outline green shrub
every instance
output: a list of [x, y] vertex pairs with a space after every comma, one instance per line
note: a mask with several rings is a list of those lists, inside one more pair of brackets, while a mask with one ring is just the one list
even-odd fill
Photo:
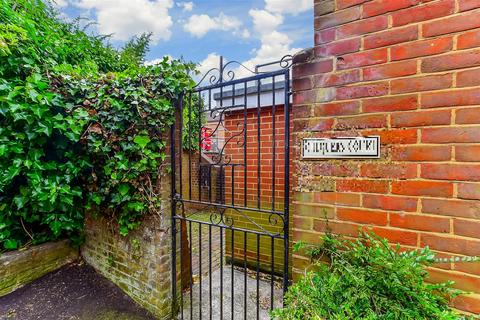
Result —
[[38, 0], [0, 0], [0, 249], [12, 250], [29, 243], [37, 243], [67, 237], [80, 242], [85, 210], [89, 209], [109, 215], [118, 223], [120, 232], [124, 234], [138, 225], [144, 215], [159, 210], [158, 189], [161, 164], [165, 157], [165, 132], [174, 120], [173, 104], [179, 95], [194, 85], [190, 75], [194, 65], [165, 60], [157, 65], [149, 67], [143, 65], [150, 38], [148, 34], [133, 39], [118, 50], [105, 43], [102, 36], [86, 35], [78, 22], [68, 23], [59, 19], [54, 9]]
[[359, 239], [350, 241], [331, 235], [326, 235], [320, 247], [310, 247], [300, 243], [296, 249], [303, 249], [313, 257], [313, 271], [308, 272], [303, 278], [289, 288], [285, 298], [285, 308], [274, 310], [273, 315], [279, 319], [291, 320], [296, 319], [389, 319], [393, 320], [422, 319], [442, 320], [453, 319], [462, 319], [462, 317], [450, 309], [448, 305], [451, 298], [460, 293], [451, 288], [451, 283], [430, 284], [425, 281], [428, 276], [425, 267], [432, 265], [435, 261], [435, 255], [428, 248], [410, 251], [401, 251], [399, 246], [393, 247], [385, 240], [369, 234], [362, 234]]

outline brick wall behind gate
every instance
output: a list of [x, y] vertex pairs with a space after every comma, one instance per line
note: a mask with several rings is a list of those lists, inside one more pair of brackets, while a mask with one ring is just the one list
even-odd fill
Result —
[[[231, 165], [225, 167], [225, 198], [226, 204], [268, 210], [274, 209], [282, 212], [284, 207], [285, 167], [285, 154], [284, 150], [285, 128], [284, 109], [283, 105], [275, 105], [275, 132], [273, 122], [273, 107], [263, 107], [260, 112], [260, 125], [258, 119], [258, 112], [256, 108], [248, 110], [246, 116], [247, 130], [246, 134], [247, 178], [245, 182], [245, 172], [243, 166], [235, 166], [234, 173]], [[245, 117], [243, 109], [228, 114], [225, 119], [225, 140], [235, 136], [225, 147], [226, 163], [231, 158], [230, 164], [244, 164], [243, 126]], [[263, 231], [243, 216], [247, 216], [253, 221], [272, 234], [282, 233], [283, 223], [281, 219], [277, 217], [277, 223], [272, 225], [269, 220], [270, 214], [244, 210], [243, 215], [233, 210], [227, 210], [227, 214], [233, 217], [235, 227], [251, 230]], [[263, 270], [270, 272], [272, 259], [271, 246], [271, 238], [266, 236], [260, 236], [260, 263]], [[284, 248], [283, 241], [277, 238], [274, 244], [274, 268], [277, 273], [283, 273]], [[234, 236], [234, 258], [243, 266], [244, 248], [244, 234], [238, 231]], [[252, 234], [248, 234], [247, 241], [247, 263], [255, 267], [257, 256], [257, 246], [256, 237]], [[230, 232], [226, 233], [226, 254], [230, 257], [232, 237]], [[260, 176], [258, 181], [258, 153], [260, 153]], [[258, 130], [260, 126], [260, 142], [258, 138]], [[275, 162], [273, 157], [275, 142]], [[258, 199], [258, 192], [260, 188], [260, 199]]]
[[[315, 47], [296, 55], [293, 70], [294, 104], [293, 108], [294, 186], [293, 230], [294, 240], [317, 241], [325, 228], [325, 212], [334, 232], [354, 237], [360, 228], [366, 228], [407, 248], [429, 246], [442, 256], [480, 256], [480, 0], [315, 0]], [[382, 138], [381, 159], [373, 161], [302, 161], [300, 154], [301, 138], [378, 135]], [[480, 314], [480, 264], [446, 263], [431, 268], [431, 279], [435, 281], [455, 280], [458, 288], [475, 293], [455, 300], [455, 307]], [[302, 256], [294, 256], [294, 272], [300, 272], [307, 261]]]

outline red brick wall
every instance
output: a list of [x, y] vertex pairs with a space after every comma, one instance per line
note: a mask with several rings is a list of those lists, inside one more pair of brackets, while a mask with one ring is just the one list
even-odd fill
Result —
[[[284, 150], [285, 128], [284, 109], [283, 105], [276, 105], [275, 110], [275, 131], [274, 126], [273, 107], [263, 107], [260, 111], [260, 142], [258, 138], [258, 110], [254, 108], [247, 111], [247, 130], [246, 134], [247, 138], [246, 153], [247, 157], [246, 204], [245, 206], [245, 183], [244, 170], [242, 166], [235, 167], [233, 178], [234, 194], [232, 199], [232, 166], [225, 167], [225, 195], [226, 203], [230, 205], [242, 206], [253, 208], [258, 208], [258, 154], [260, 150], [260, 208], [264, 210], [274, 210], [283, 211], [284, 206], [285, 166], [285, 154]], [[234, 138], [226, 145], [225, 152], [227, 156], [226, 163], [231, 158], [230, 164], [244, 164], [244, 148], [243, 144], [244, 138], [242, 131], [245, 117], [244, 110], [228, 113], [225, 119], [225, 141], [234, 136], [241, 134], [238, 138]], [[283, 221], [277, 217], [278, 223], [273, 226], [270, 222], [268, 213], [260, 213], [252, 211], [244, 211], [242, 215], [233, 210], [228, 210], [227, 214], [233, 217], [236, 227], [260, 231], [260, 229], [243, 216], [246, 215], [256, 223], [273, 234], [282, 233]], [[263, 236], [260, 239], [260, 261], [264, 270], [270, 271], [271, 256], [271, 238]], [[281, 273], [283, 269], [283, 241], [276, 240], [274, 246], [274, 262], [276, 272]], [[254, 235], [250, 233], [247, 242], [247, 258], [250, 263], [256, 263], [257, 242]], [[243, 264], [244, 244], [243, 233], [237, 232], [234, 241], [235, 255]], [[231, 249], [231, 235], [228, 231], [226, 238], [226, 251], [229, 256]], [[274, 173], [273, 149], [275, 139], [275, 171]], [[275, 194], [272, 192], [275, 183]]]
[[[294, 106], [294, 210], [294, 239], [315, 242], [325, 227], [324, 212], [329, 218], [332, 231], [354, 237], [360, 228], [366, 228], [408, 248], [428, 245], [442, 256], [480, 255], [480, 0], [315, 0], [315, 48], [297, 54], [293, 68]], [[362, 135], [380, 135], [382, 140], [381, 159], [373, 161], [302, 161], [299, 151], [302, 137], [358, 136]], [[432, 280], [454, 280], [458, 288], [475, 293], [455, 300], [455, 306], [463, 310], [480, 313], [480, 264], [448, 263], [435, 266], [431, 271]], [[307, 261], [302, 256], [294, 256], [294, 271], [299, 272]]]

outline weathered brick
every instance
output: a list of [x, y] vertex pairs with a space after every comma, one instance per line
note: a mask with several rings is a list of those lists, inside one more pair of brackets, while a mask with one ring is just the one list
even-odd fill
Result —
[[405, 179], [415, 178], [417, 175], [417, 168], [415, 164], [395, 163], [390, 163], [386, 164], [362, 164], [360, 174], [362, 177], [375, 178]]
[[459, 106], [476, 105], [480, 104], [480, 91], [476, 89], [468, 89], [449, 91], [426, 93], [422, 93], [422, 108], [431, 108], [440, 107]]
[[353, 86], [349, 86], [337, 88], [336, 97], [337, 100], [343, 100], [356, 99], [366, 97], [372, 97], [386, 95], [388, 92], [388, 82], [383, 82], [381, 83], [376, 83], [368, 84]]
[[469, 32], [459, 35], [458, 38], [457, 45], [458, 49], [466, 49], [470, 48], [479, 47], [480, 45], [480, 30], [475, 30], [470, 32]]
[[386, 97], [378, 98], [363, 100], [363, 111], [368, 113], [371, 112], [386, 112], [393, 111], [412, 110], [417, 109], [418, 105], [418, 100], [417, 95], [407, 95], [409, 96]]
[[381, 128], [387, 126], [387, 119], [386, 115], [362, 115], [360, 116], [347, 117], [337, 118], [337, 122], [334, 128], [336, 130], [347, 130], [356, 129], [377, 128]]
[[317, 74], [322, 73], [331, 72], [333, 69], [333, 62], [330, 58], [330, 60], [326, 60], [322, 61], [308, 63], [304, 64], [296, 65], [293, 68], [293, 74], [298, 78]]
[[319, 192], [314, 194], [314, 201], [320, 203], [321, 203], [350, 206], [360, 206], [360, 195], [356, 194], [348, 193], [326, 192]]
[[334, 217], [334, 212], [333, 208], [325, 206], [320, 206], [312, 204], [305, 204], [301, 203], [303, 204], [295, 204], [294, 206], [295, 214], [301, 216], [305, 217], [318, 218], [328, 218], [330, 219]]
[[385, 16], [375, 17], [370, 19], [366, 19], [344, 25], [339, 27], [336, 31], [337, 38], [340, 39], [360, 35], [371, 33], [386, 29], [388, 26], [388, 18]]
[[457, 87], [464, 87], [479, 86], [480, 84], [480, 69], [469, 69], [471, 70], [467, 70], [459, 72], [458, 71], [457, 78]]
[[436, 199], [422, 199], [422, 212], [427, 213], [443, 215], [448, 216], [468, 218], [480, 218], [480, 208], [477, 201], [456, 200]]
[[392, 63], [383, 65], [370, 67], [363, 69], [363, 74], [364, 80], [368, 81], [384, 79], [401, 77], [413, 75], [417, 74], [417, 65], [416, 61], [411, 60], [404, 62]]
[[392, 193], [400, 195], [421, 196], [444, 197], [453, 197], [453, 184], [445, 182], [425, 181], [392, 181]]
[[331, 14], [316, 17], [314, 22], [315, 26], [315, 30], [319, 30], [328, 28], [344, 24], [359, 19], [361, 16], [361, 12], [360, 7], [353, 7], [348, 9], [340, 11], [335, 12]]
[[[429, 276], [428, 280], [434, 282], [445, 282], [450, 281], [454, 282], [453, 287], [462, 290], [470, 292], [479, 292], [480, 284], [480, 277], [477, 277], [463, 273], [429, 268]], [[463, 243], [458, 245], [455, 249], [461, 249], [464, 245]], [[448, 241], [448, 238], [443, 240]]]
[[357, 82], [361, 81], [360, 80], [360, 70], [357, 69], [353, 70], [349, 70], [341, 72], [315, 75], [314, 79], [315, 87], [324, 87], [339, 86]]
[[457, 52], [441, 56], [429, 58], [425, 58], [422, 62], [422, 71], [426, 73], [439, 72], [448, 70], [459, 69], [478, 66], [480, 65], [480, 50], [474, 50], [466, 52]]
[[392, 150], [392, 160], [403, 161], [413, 161], [417, 162], [422, 161], [447, 161], [451, 160], [451, 146], [421, 146], [395, 146]]
[[324, 1], [320, 3], [316, 3], [314, 6], [314, 16], [316, 17], [327, 14], [332, 13], [335, 11], [335, 1], [333, 0], [327, 0], [329, 1]]
[[419, 111], [407, 112], [395, 113], [391, 115], [391, 119], [392, 127], [417, 127], [424, 126], [445, 125], [450, 124], [451, 120], [451, 110], [434, 110], [432, 111]]
[[480, 181], [480, 165], [454, 164], [421, 164], [421, 177], [429, 179], [444, 180], [474, 181]]
[[351, 177], [358, 176], [359, 171], [358, 167], [346, 164], [338, 164], [326, 162], [322, 162], [320, 163], [316, 163], [312, 165], [312, 173], [315, 175], [329, 176], [344, 177]]
[[348, 115], [358, 114], [360, 111], [360, 105], [359, 101], [351, 101], [347, 102], [344, 102], [324, 104], [314, 105], [314, 115], [318, 117]]
[[447, 127], [443, 128], [428, 128], [422, 129], [422, 142], [427, 143], [471, 143], [480, 142], [480, 127]]
[[369, 1], [371, 0], [337, 0], [337, 8], [340, 9], [344, 9], [353, 6], [358, 5]]
[[396, 196], [374, 195], [365, 194], [363, 197], [363, 206], [368, 208], [385, 210], [390, 211], [397, 211], [416, 212], [418, 200], [414, 198]]
[[[480, 241], [474, 240], [469, 240], [457, 238], [450, 236], [443, 236], [427, 234], [421, 234], [421, 242], [422, 246], [428, 246], [433, 249], [445, 252], [470, 255], [475, 256], [480, 255]], [[479, 284], [480, 287], [480, 281]]]
[[382, 145], [399, 144], [409, 144], [416, 143], [417, 139], [417, 129], [391, 129], [389, 130], [378, 130], [376, 131], [372, 130], [364, 131], [363, 134], [368, 135], [376, 135], [380, 136]]
[[335, 234], [353, 237], [358, 236], [360, 229], [360, 225], [352, 223], [336, 221], [329, 221], [327, 222], [323, 220], [314, 220], [314, 230], [321, 232], [326, 232], [327, 230]]
[[395, 44], [412, 41], [418, 39], [418, 26], [413, 25], [404, 28], [400, 28], [386, 31], [375, 34], [364, 38], [364, 49], [371, 49], [388, 46]]
[[383, 194], [387, 192], [389, 184], [387, 181], [373, 180], [369, 180], [343, 179], [341, 180], [337, 180], [336, 185], [337, 192], [357, 192], [374, 193], [378, 193]]
[[450, 219], [441, 217], [429, 216], [424, 215], [402, 214], [390, 214], [390, 224], [392, 227], [396, 227], [404, 229], [408, 229], [442, 233], [446, 233], [450, 232]]
[[475, 220], [454, 219], [453, 222], [454, 234], [456, 235], [475, 238], [480, 239], [480, 221], [476, 220]]
[[363, 5], [363, 17], [368, 17], [380, 15], [385, 13], [402, 9], [410, 7], [415, 5], [419, 3], [419, 0], [397, 0], [393, 1], [389, 0], [374, 0]]
[[292, 89], [295, 91], [309, 90], [313, 88], [313, 86], [312, 79], [308, 77], [305, 78], [295, 79], [292, 81]]
[[452, 49], [453, 41], [451, 37], [442, 38], [429, 40], [418, 41], [395, 46], [391, 48], [391, 57], [392, 61], [396, 61], [401, 60], [425, 56], [434, 55], [447, 52]]
[[318, 57], [322, 57], [337, 56], [342, 55], [347, 53], [351, 53], [359, 51], [361, 43], [359, 38], [355, 38], [353, 39], [349, 39], [322, 45], [315, 48], [315, 55]]
[[391, 93], [393, 94], [410, 93], [415, 92], [436, 90], [450, 88], [453, 82], [452, 74], [445, 74], [443, 75], [424, 76], [420, 77], [399, 79], [391, 81]]
[[460, 11], [464, 11], [480, 8], [480, 1], [478, 0], [463, 0], [459, 1], [459, 7]]
[[462, 183], [458, 184], [458, 198], [465, 199], [476, 200], [480, 200], [480, 184], [472, 183]]
[[455, 16], [443, 18], [440, 24], [438, 21], [434, 21], [426, 23], [423, 27], [423, 37], [431, 37], [468, 30], [480, 27], [480, 19], [478, 19], [478, 12], [471, 12], [466, 14]]
[[380, 64], [387, 62], [388, 56], [388, 52], [386, 48], [374, 50], [369, 51], [350, 54], [343, 56], [342, 59], [337, 61], [337, 68], [340, 70], [348, 69], [365, 66]]
[[337, 219], [359, 223], [366, 224], [371, 224], [383, 226], [386, 226], [388, 222], [388, 213], [380, 211], [366, 210], [362, 209], [342, 208], [337, 208]]
[[[480, 294], [463, 294], [453, 299], [451, 305], [455, 308], [459, 310], [463, 310], [467, 312], [469, 312], [473, 314], [480, 314]], [[472, 265], [470, 264], [465, 264], [468, 265]]]
[[336, 34], [335, 29], [330, 29], [326, 30], [316, 31], [314, 37], [315, 45], [319, 45], [321, 44], [328, 43], [335, 40]]
[[414, 7], [399, 11], [392, 14], [392, 20], [393, 26], [400, 26], [412, 23], [424, 21], [446, 16], [453, 13], [455, 9], [455, 0], [442, 0], [440, 1], [435, 1], [426, 5], [418, 7]]
[[480, 145], [476, 144], [478, 145], [472, 145], [456, 146], [455, 149], [455, 157], [457, 161], [466, 162], [480, 162]]
[[371, 229], [376, 235], [388, 239], [392, 243], [396, 243], [411, 246], [416, 246], [418, 237], [419, 237], [418, 233], [411, 231], [388, 228], [375, 227]]

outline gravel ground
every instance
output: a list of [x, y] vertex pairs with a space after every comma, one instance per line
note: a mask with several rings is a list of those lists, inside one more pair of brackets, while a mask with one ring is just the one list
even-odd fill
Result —
[[45, 276], [0, 299], [0, 320], [110, 320], [151, 320], [155, 319], [118, 288], [96, 272], [90, 267], [83, 265], [69, 265]]
[[[212, 319], [219, 320], [228, 320], [232, 319], [231, 311], [232, 307], [231, 281], [232, 277], [231, 270], [231, 266], [225, 266], [223, 274], [223, 317], [220, 316], [220, 298], [221, 294], [220, 285], [220, 270], [218, 269], [212, 273]], [[244, 319], [244, 270], [234, 269], [234, 315], [233, 319]], [[257, 318], [257, 305], [256, 284], [255, 273], [249, 272], [247, 278], [247, 314], [246, 319], [252, 320]], [[270, 319], [269, 315], [271, 291], [270, 280], [267, 279], [259, 281], [259, 319]], [[200, 319], [200, 294], [200, 284], [198, 280], [192, 291], [193, 303], [192, 318], [190, 312], [190, 292], [184, 293], [184, 308], [183, 319]], [[208, 276], [202, 278], [202, 319], [210, 319], [209, 282]], [[282, 292], [281, 285], [275, 281], [274, 286], [274, 309], [282, 306]]]

